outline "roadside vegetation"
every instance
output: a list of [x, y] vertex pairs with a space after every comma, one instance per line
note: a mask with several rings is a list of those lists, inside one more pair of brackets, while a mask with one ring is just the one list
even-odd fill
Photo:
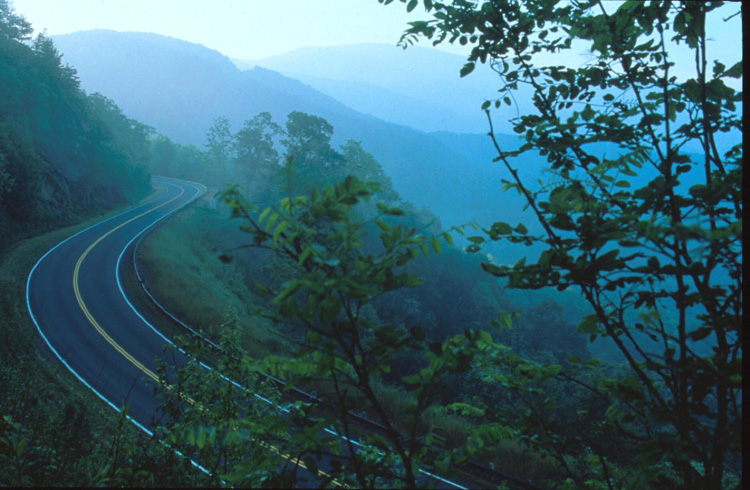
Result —
[[[569, 488], [730, 487], [739, 486], [741, 445], [741, 143], [719, 148], [717, 133], [739, 131], [741, 121], [736, 104], [742, 99], [732, 79], [741, 78], [741, 62], [731, 66], [715, 63], [710, 76], [705, 49], [707, 19], [717, 4], [625, 3], [612, 10], [598, 3], [512, 2], [485, 3], [424, 1], [424, 8], [436, 18], [412, 24], [401, 41], [405, 46], [423, 37], [438, 43], [459, 41], [473, 48], [461, 75], [469, 76], [476, 63], [490, 62], [501, 76], [500, 99], [484, 103], [498, 160], [508, 171], [505, 189], [517, 192], [533, 212], [541, 232], [532, 235], [525, 224], [499, 221], [483, 228], [457, 227], [447, 230], [421, 219], [392, 193], [389, 184], [351, 163], [368, 160], [363, 148], [356, 159], [330, 147], [333, 126], [314, 116], [292, 112], [283, 129], [261, 114], [244, 125], [258, 136], [251, 140], [233, 134], [226, 119], [217, 119], [208, 136], [209, 161], [224, 181], [229, 165], [255, 164], [254, 188], [228, 187], [218, 195], [245, 232], [248, 251], [237, 251], [237, 245], [219, 247], [223, 262], [270, 252], [274, 274], [252, 277], [258, 294], [270, 298], [262, 312], [279, 331], [305, 340], [292, 357], [276, 355], [253, 360], [258, 369], [275, 372], [289, 382], [328, 387], [324, 396], [336, 415], [310, 419], [311, 404], [295, 404], [310, 427], [334, 426], [339, 433], [351, 435], [352, 412], [364, 411], [384, 428], [362, 439], [371, 451], [341, 447], [324, 438], [311, 446], [295, 438], [309, 426], [291, 427], [292, 439], [278, 442], [313, 467], [321, 451], [335, 453], [342, 461], [335, 474], [360, 486], [397, 484], [418, 486], [417, 467], [451, 474], [468, 459], [494, 454], [511, 440], [555, 463], [556, 474], [534, 474], [546, 484]], [[530, 296], [547, 288], [576, 291], [588, 305], [573, 337], [554, 302], [517, 311], [501, 290], [485, 289], [487, 304], [477, 299], [475, 268]], [[512, 120], [524, 144], [506, 150], [492, 131], [492, 108], [510, 104], [520, 82], [534, 87], [536, 112]], [[467, 421], [468, 435], [437, 458], [430, 445], [447, 443], [438, 426], [423, 424], [433, 412], [455, 411]], [[499, 264], [480, 252], [489, 242], [544, 247], [540, 257], [513, 265]], [[538, 186], [519, 177], [515, 158], [528, 152], [543, 154], [558, 179]], [[573, 39], [587, 43], [596, 61], [576, 68], [535, 63], [538, 53], [570, 51]], [[675, 41], [696, 51], [693, 77], [671, 78], [668, 51]], [[620, 356], [600, 359], [585, 345], [603, 337]], [[467, 255], [450, 247], [457, 236], [468, 234]], [[396, 411], [384, 385], [403, 389]], [[273, 153], [277, 139], [285, 152]], [[419, 1], [402, 2], [412, 11]]]
[[0, 415], [0, 484], [12, 487], [39, 486], [123, 486], [127, 487], [160, 486], [200, 486], [204, 476], [187, 462], [147, 435], [106, 405], [76, 379], [49, 353], [28, 314], [25, 297], [26, 278], [37, 260], [49, 249], [67, 237], [121, 211], [117, 210], [105, 215], [98, 215], [80, 224], [60, 229], [20, 241], [0, 254], [0, 335], [4, 340], [0, 346], [0, 357], [3, 361], [0, 371]]
[[[508, 171], [500, 199], [521, 199], [533, 212], [535, 224], [500, 221], [443, 228], [437, 216], [401, 198], [378, 161], [356, 140], [333, 146], [334, 127], [321, 117], [294, 110], [282, 124], [263, 111], [233, 129], [226, 117], [216, 118], [202, 149], [180, 145], [127, 118], [106, 98], [81, 94], [74, 76], [45, 37], [30, 41], [28, 25], [0, 0], [0, 47], [19, 59], [47, 61], [76, 107], [100, 140], [73, 134], [109, 163], [100, 180], [68, 182], [70, 193], [45, 192], [46, 170], [58, 164], [28, 118], [0, 124], [0, 231], [13, 240], [0, 245], [0, 327], [7, 336], [0, 389], [9, 394], [0, 403], [0, 482], [12, 486], [52, 484], [134, 486], [220, 485], [289, 487], [304, 484], [310, 472], [329, 485], [412, 488], [426, 485], [424, 471], [480, 483], [464, 471], [471, 460], [506, 474], [510, 487], [530, 484], [569, 489], [692, 488], [739, 488], [741, 484], [742, 365], [742, 144], [719, 145], [718, 133], [739, 134], [742, 64], [708, 66], [706, 18], [727, 13], [718, 3], [626, 2], [612, 6], [602, 2], [379, 0], [382, 4], [403, 3], [409, 12], [421, 4], [432, 19], [411, 23], [400, 42], [405, 48], [419, 40], [467, 45], [472, 49], [460, 76], [469, 76], [477, 63], [490, 63], [499, 75], [499, 97], [484, 104], [497, 161]], [[148, 288], [168, 310], [221, 345], [221, 354], [187, 335], [178, 340], [192, 357], [171, 390], [162, 390], [162, 408], [173, 418], [150, 439], [116, 416], [55, 364], [40, 357], [39, 340], [25, 314], [24, 287], [28, 271], [40, 255], [73, 228], [19, 240], [61, 223], [43, 202], [24, 219], [13, 204], [41, 194], [70, 205], [80, 218], [145, 196], [149, 173], [206, 182], [211, 190], [199, 202], [157, 227], [143, 242], [137, 258]], [[492, 129], [494, 110], [511, 105], [520, 83], [533, 88], [535, 111], [511, 120], [522, 143], [507, 149]], [[555, 179], [528, 183], [517, 171], [525, 153], [544, 156]], [[572, 52], [585, 44], [592, 59], [579, 67], [548, 66], [540, 54]], [[669, 52], [675, 43], [694, 51], [696, 61], [684, 79], [675, 78]], [[504, 264], [486, 248], [498, 243], [540, 251], [514, 264]], [[115, 176], [124, 184], [106, 199], [98, 199]], [[3, 99], [0, 116], [24, 111]], [[206, 371], [198, 361], [210, 355], [216, 370]], [[209, 469], [201, 474], [177, 450]], [[0, 59], [0, 78], [16, 69]], [[361, 442], [343, 444], [331, 431]], [[296, 395], [290, 387], [302, 388], [313, 397]], [[34, 84], [13, 84], [19, 94]], [[99, 165], [82, 158], [84, 169]], [[264, 375], [281, 378], [286, 388]]]
[[8, 0], [0, 0], [0, 179], [0, 251], [21, 238], [77, 222], [95, 213], [101, 213], [140, 199], [149, 192], [148, 153], [148, 135], [152, 130], [146, 126], [124, 116], [115, 103], [99, 94], [86, 94], [80, 89], [75, 70], [61, 62], [61, 56], [50, 39], [42, 33], [33, 38], [31, 25], [14, 12]]

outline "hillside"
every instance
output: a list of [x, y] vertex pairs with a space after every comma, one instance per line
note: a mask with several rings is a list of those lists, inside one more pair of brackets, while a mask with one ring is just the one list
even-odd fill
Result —
[[[461, 78], [459, 74], [466, 59], [462, 56], [415, 45], [406, 50], [391, 44], [366, 43], [352, 45], [325, 47], [308, 47], [256, 61], [256, 65], [271, 69], [300, 80], [358, 110], [389, 121], [404, 122], [408, 125], [426, 131], [474, 132], [483, 133], [487, 131], [487, 123], [480, 108], [483, 101], [497, 95], [498, 76], [487, 66], [478, 66], [470, 76]], [[511, 126], [504, 121], [498, 121], [499, 131], [511, 132]], [[530, 104], [522, 101], [523, 109], [531, 109]]]
[[41, 35], [32, 40], [30, 27], [21, 19], [11, 14], [0, 18], [0, 151], [0, 251], [16, 240], [140, 199], [148, 193], [150, 177], [145, 167], [148, 157], [146, 127], [125, 117], [112, 101], [99, 95], [85, 95], [80, 89], [76, 71], [62, 64], [59, 53], [50, 39]]
[[336, 129], [334, 144], [341, 144], [350, 139], [359, 140], [382, 164], [401, 196], [419, 206], [426, 206], [440, 216], [444, 225], [463, 223], [475, 218], [485, 223], [503, 216], [511, 221], [519, 206], [510, 206], [499, 190], [500, 168], [491, 163], [492, 149], [463, 151], [477, 141], [477, 136], [453, 135], [452, 140], [467, 138], [467, 143], [445, 144], [445, 136], [429, 134], [406, 126], [393, 124], [358, 112], [301, 82], [264, 68], [241, 71], [226, 57], [202, 46], [152, 34], [112, 32], [99, 30], [56, 36], [55, 40], [64, 55], [64, 60], [77, 69], [83, 86], [87, 91], [99, 91], [117, 101], [127, 115], [144, 122], [177, 142], [202, 146], [208, 129], [215, 117], [223, 115], [229, 118], [234, 128], [261, 111], [269, 111], [276, 120], [283, 121], [288, 113], [296, 110], [325, 117]]

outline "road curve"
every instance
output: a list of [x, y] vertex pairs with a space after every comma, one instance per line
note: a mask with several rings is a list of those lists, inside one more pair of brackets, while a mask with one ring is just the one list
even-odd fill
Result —
[[77, 378], [118, 411], [125, 405], [129, 405], [129, 413], [135, 423], [148, 432], [159, 421], [158, 400], [154, 397], [153, 383], [143, 382], [155, 377], [157, 357], [164, 359], [167, 365], [182, 364], [185, 360], [171, 353], [167, 356], [164, 351], [165, 340], [132, 308], [122, 290], [118, 279], [120, 258], [138, 236], [160, 221], [193, 201], [206, 191], [203, 185], [155, 177], [154, 184], [164, 188], [165, 192], [152, 200], [91, 226], [56, 245], [35, 264], [27, 280], [26, 298], [30, 315], [43, 339], [56, 356]]
[[[26, 293], [28, 310], [42, 338], [62, 364], [99, 397], [119, 412], [124, 405], [129, 407], [128, 418], [147, 433], [160, 422], [163, 416], [158, 409], [159, 401], [153, 392], [157, 379], [157, 358], [163, 360], [169, 375], [186, 362], [180, 352], [173, 349], [165, 353], [164, 346], [171, 342], [144, 318], [129, 301], [120, 282], [121, 268], [133, 265], [131, 261], [123, 260], [139, 237], [160, 221], [189, 204], [206, 192], [204, 185], [174, 179], [154, 178], [154, 184], [165, 189], [164, 193], [147, 202], [93, 225], [62, 241], [40, 258], [28, 275]], [[436, 480], [439, 488], [465, 488], [458, 484], [421, 470], [422, 475]]]

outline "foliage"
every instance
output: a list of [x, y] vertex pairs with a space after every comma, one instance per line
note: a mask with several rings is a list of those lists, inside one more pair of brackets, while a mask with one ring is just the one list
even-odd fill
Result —
[[[370, 199], [379, 186], [350, 176], [320, 192], [314, 190], [307, 196], [290, 195], [281, 201], [281, 205], [260, 211], [248, 203], [236, 187], [225, 190], [220, 197], [232, 210], [233, 216], [247, 223], [240, 227], [251, 236], [251, 245], [269, 249], [295, 266], [297, 272], [276, 291], [261, 283], [255, 284], [259, 291], [273, 296], [274, 310], [269, 315], [279, 321], [298, 323], [306, 329], [306, 347], [297, 351], [293, 359], [270, 357], [261, 364], [267, 371], [276, 372], [292, 384], [312, 379], [324, 379], [332, 389], [325, 399], [335, 412], [321, 424], [334, 426], [338, 434], [351, 438], [355, 419], [351, 413], [364, 409], [371, 411], [382, 428], [382, 434], [365, 436], [364, 447], [340, 443], [331, 447], [342, 459], [337, 472], [344, 481], [352, 475], [356, 476], [355, 484], [365, 487], [397, 484], [413, 487], [418, 484], [418, 470], [431, 465], [421, 438], [433, 438], [419, 425], [423, 416], [440, 398], [445, 374], [466, 370], [471, 353], [489, 338], [469, 335], [431, 343], [419, 326], [404, 327], [378, 321], [366, 315], [367, 307], [380, 297], [422, 284], [421, 280], [407, 269], [408, 263], [431, 248], [438, 253], [442, 247], [439, 237], [427, 238], [415, 229], [387, 223], [382, 217], [403, 215], [403, 210], [378, 203], [380, 217], [375, 222], [380, 231], [380, 248], [375, 252], [365, 250], [363, 224], [352, 212], [353, 207]], [[413, 365], [403, 380], [410, 388], [411, 408], [396, 416], [384, 403], [375, 386], [390, 370], [395, 359], [412, 350], [427, 353], [426, 361]], [[442, 233], [443, 240], [450, 241], [449, 234]]]
[[[225, 263], [222, 268], [215, 251], [246, 248], [247, 234], [221, 219], [219, 211], [208, 204], [181, 213], [173, 223], [160, 228], [141, 248], [149, 288], [173, 313], [190, 324], [206, 328], [205, 333], [215, 338], [227, 307], [237, 310], [244, 353], [261, 361], [275, 354], [273, 365], [262, 368], [268, 371], [289, 374], [285, 362], [303, 343], [310, 348], [305, 322], [272, 314], [280, 307], [266, 290], [279, 291], [300, 278], [300, 264], [266, 249], [254, 247], [237, 254], [219, 256]], [[428, 248], [419, 250], [431, 255], [410, 260], [403, 268], [411, 274], [424, 278], [425, 284], [377, 296], [361, 308], [360, 318], [374, 325], [392, 325], [398, 329], [420, 328], [435, 347], [457, 334], [465, 337], [465, 330], [473, 331], [511, 319], [507, 312], [520, 308], [505, 298], [502, 287], [480, 270], [478, 258], [451, 246], [438, 245], [442, 253], [433, 255]], [[481, 394], [485, 403], [515, 413], [520, 409], [509, 395], [486, 391], [479, 372], [474, 370], [466, 373], [440, 376], [440, 401], [423, 412], [416, 422], [419, 434], [434, 431], [433, 441], [441, 441], [456, 461], [469, 454], [506, 465], [513, 457], [513, 473], [520, 467], [534, 478], [555, 473], [553, 462], [522, 454], [518, 440], [507, 439], [496, 441], [502, 448], [487, 456], [478, 448], [463, 452], [459, 449], [483, 430], [480, 421], [440, 407], [472, 400]], [[360, 227], [361, 253], [376, 254], [382, 252], [382, 225], [442, 234], [438, 219], [427, 210], [420, 210], [400, 199], [377, 161], [357, 142], [351, 141], [340, 147], [346, 171], [358, 177], [380, 180], [382, 188], [368, 200], [361, 200], [347, 211]], [[554, 346], [571, 345], [582, 358], [589, 358], [583, 339], [576, 337], [574, 325], [561, 321], [561, 309], [551, 301], [543, 307], [523, 313], [514, 329], [503, 331], [498, 339], [524, 354], [540, 361], [564, 362], [567, 354], [557, 351]], [[388, 360], [388, 368], [373, 385], [373, 390], [396, 427], [408, 426], [415, 403], [402, 379], [427, 362], [423, 350], [401, 349]], [[293, 371], [288, 379], [299, 381], [301, 387], [323, 393], [336, 390], [322, 375], [297, 378]], [[309, 223], [318, 233], [317, 241], [339, 241], [339, 232], [325, 216]], [[251, 198], [265, 206], [266, 196], [289, 194], [289, 185], [281, 190], [268, 188], [273, 182], [255, 182]], [[349, 407], [359, 407], [372, 419], [379, 417], [364, 397], [350, 390]], [[565, 411], [575, 413], [576, 407], [568, 408], [584, 398], [554, 386], [549, 393], [568, 395]], [[295, 178], [295, 164], [277, 166], [277, 180], [286, 172]], [[538, 329], [544, 329], [549, 345], [539, 344]], [[193, 290], [193, 301], [185, 304], [182, 292]], [[325, 167], [318, 168], [318, 180], [328, 181]], [[252, 286], [263, 276], [265, 290]], [[214, 285], [210, 290], [200, 289], [205, 282]], [[355, 417], [351, 430], [359, 433]], [[246, 191], [236, 193], [249, 201]], [[383, 209], [394, 209], [394, 214], [384, 214]], [[277, 329], [270, 322], [264, 316], [276, 321]], [[158, 266], [158, 273], [147, 273]]]
[[222, 184], [226, 183], [226, 168], [233, 155], [233, 145], [234, 136], [231, 131], [231, 124], [227, 117], [222, 116], [215, 119], [207, 134], [207, 142], [206, 144], [208, 161], [219, 169], [220, 181]]
[[[520, 262], [514, 266], [482, 265], [489, 274], [508, 279], [511, 288], [577, 288], [593, 309], [578, 328], [592, 339], [602, 335], [611, 340], [625, 358], [629, 373], [623, 380], [601, 376], [591, 389], [609, 402], [605, 418], [594, 418], [588, 429], [602, 440], [616, 436], [635, 457], [632, 473], [616, 471], [604, 448], [591, 448], [591, 469], [608, 487], [638, 485], [638, 474], [657, 485], [655, 468], [662, 463], [674, 468], [683, 487], [720, 488], [727, 471], [735, 471], [741, 448], [741, 315], [742, 311], [741, 202], [742, 143], [721, 150], [716, 138], [722, 132], [740, 136], [742, 117], [735, 105], [743, 99], [731, 80], [742, 77], [742, 61], [728, 67], [716, 61], [709, 71], [706, 48], [711, 17], [733, 17], [719, 2], [626, 2], [614, 6], [600, 1], [423, 1], [432, 20], [412, 22], [401, 40], [405, 46], [424, 36], [437, 45], [444, 42], [465, 44], [472, 49], [461, 75], [468, 75], [477, 63], [489, 63], [501, 79], [496, 107], [512, 104], [512, 94], [522, 84], [533, 87], [535, 112], [512, 120], [524, 143], [518, 151], [506, 151], [491, 131], [499, 160], [510, 174], [504, 188], [517, 191], [526, 201], [545, 231], [541, 236], [529, 236], [526, 226], [495, 222], [470, 249], [477, 252], [486, 239], [525, 244], [544, 243], [547, 248], [535, 263]], [[520, 178], [511, 158], [533, 151], [545, 156], [559, 179], [554, 186], [536, 189]], [[592, 59], [578, 68], [545, 63], [542, 55], [553, 54], [556, 61], [582, 48], [588, 48]], [[694, 56], [685, 68], [673, 54], [676, 45], [690, 50]], [[555, 434], [539, 420], [540, 431], [550, 436]], [[570, 471], [575, 486], [585, 483]], [[409, 0], [406, 10], [412, 10], [420, 2]], [[494, 101], [482, 105], [488, 113]], [[680, 78], [687, 68], [694, 74]]]
[[235, 162], [240, 168], [245, 177], [246, 190], [249, 190], [254, 180], [261, 180], [269, 181], [275, 174], [274, 170], [278, 167], [279, 154], [274, 147], [274, 138], [282, 133], [281, 127], [273, 121], [269, 112], [263, 112], [244, 122], [243, 126], [234, 137], [235, 157]]
[[125, 416], [127, 408], [118, 416], [108, 408], [101, 413], [87, 406], [87, 401], [57, 386], [50, 387], [49, 379], [31, 370], [32, 359], [15, 338], [8, 347], [14, 350], [14, 365], [1, 368], [0, 386], [4, 394], [0, 407], [0, 485], [14, 487], [43, 486], [149, 486], [202, 485], [204, 481], [199, 472], [190, 470], [190, 463], [153, 438], [146, 436], [132, 426]]
[[400, 200], [398, 194], [393, 190], [391, 178], [387, 175], [382, 167], [372, 154], [368, 153], [364, 148], [361, 141], [349, 140], [341, 147], [341, 153], [345, 161], [347, 174], [356, 176], [361, 180], [368, 182], [378, 182], [381, 187], [377, 197], [384, 202], [396, 203]]
[[148, 128], [124, 116], [115, 104], [98, 94], [87, 96], [80, 89], [75, 70], [63, 64], [53, 42], [42, 34], [31, 40], [32, 29], [22, 16], [16, 15], [7, 0], [0, 1], [0, 92], [0, 160], [0, 231], [5, 239], [0, 248], [23, 234], [38, 232], [76, 217], [107, 209], [143, 197], [149, 190], [149, 176], [145, 169]]
[[285, 157], [293, 157], [295, 164], [296, 181], [295, 185], [299, 186], [298, 192], [307, 192], [312, 189], [321, 187], [328, 183], [340, 180], [345, 176], [344, 169], [344, 158], [331, 147], [331, 140], [334, 130], [333, 126], [327, 121], [320, 117], [295, 111], [287, 116], [285, 139], [281, 140], [286, 150]]
[[[171, 380], [165, 389], [158, 389], [162, 399], [161, 408], [168, 421], [156, 431], [170, 446], [203, 466], [209, 474], [210, 485], [225, 485], [258, 488], [263, 487], [284, 487], [297, 480], [301, 451], [288, 450], [300, 446], [299, 441], [305, 437], [298, 432], [290, 432], [283, 410], [279, 410], [279, 397], [274, 387], [261, 381], [255, 368], [239, 347], [239, 333], [236, 322], [230, 320], [221, 327], [219, 345], [223, 354], [210, 370], [199, 360], [212, 357], [208, 345], [198, 338], [188, 341], [185, 346], [191, 356], [186, 364], [178, 370], [176, 376], [167, 376], [167, 367], [162, 364], [159, 370], [162, 378]], [[232, 380], [242, 380], [242, 386]]]

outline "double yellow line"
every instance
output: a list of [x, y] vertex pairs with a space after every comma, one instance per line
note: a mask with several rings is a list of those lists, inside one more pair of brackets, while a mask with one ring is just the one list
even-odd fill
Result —
[[[88, 320], [102, 337], [117, 351], [140, 370], [160, 385], [171, 391], [173, 387], [164, 381], [160, 380], [159, 376], [145, 366], [134, 357], [115, 341], [101, 326], [89, 311], [81, 295], [79, 285], [79, 275], [81, 266], [84, 260], [93, 249], [106, 238], [118, 230], [130, 223], [180, 198], [184, 193], [184, 189], [180, 188], [180, 193], [173, 198], [120, 224], [102, 235], [87, 248], [79, 258], [76, 264], [73, 275], [73, 288], [79, 306]], [[270, 444], [270, 449], [289, 461], [299, 465], [306, 470], [310, 471], [302, 461], [280, 452], [278, 449]], [[331, 479], [332, 483], [338, 486], [342, 486], [341, 483], [322, 471], [318, 470], [320, 474]], [[195, 401], [187, 396], [187, 403], [195, 404]]]
[[81, 266], [84, 260], [93, 249], [106, 238], [121, 228], [134, 221], [180, 198], [184, 193], [184, 189], [180, 188], [180, 193], [175, 197], [124, 222], [105, 233], [89, 246], [79, 258], [74, 269], [73, 280], [73, 288], [78, 303], [84, 314], [90, 322], [95, 328], [110, 345], [144, 373], [159, 384], [159, 377], [136, 359], [114, 340], [100, 325], [90, 312], [82, 298], [79, 286], [79, 275]]

